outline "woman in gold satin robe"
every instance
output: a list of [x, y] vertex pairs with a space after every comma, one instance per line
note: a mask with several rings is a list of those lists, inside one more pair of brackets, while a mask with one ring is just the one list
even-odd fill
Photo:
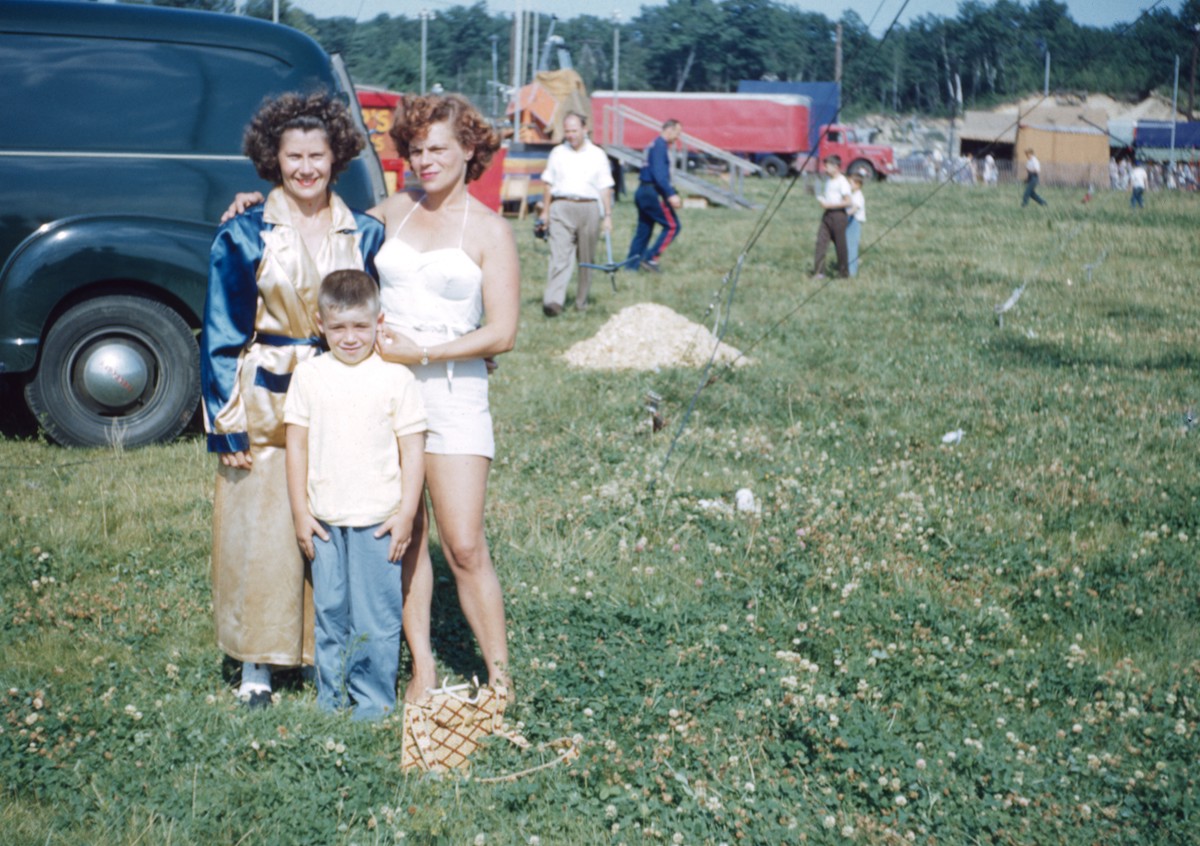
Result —
[[220, 454], [214, 498], [212, 577], [217, 644], [229, 656], [244, 663], [239, 696], [254, 708], [271, 703], [271, 668], [313, 663], [313, 621], [311, 575], [295, 539], [286, 485], [283, 404], [292, 371], [300, 361], [320, 353], [321, 341], [316, 323], [318, 285], [326, 273], [341, 269], [363, 269], [377, 277], [372, 260], [383, 240], [383, 226], [372, 217], [349, 210], [331, 189], [335, 180], [365, 143], [345, 105], [329, 95], [286, 94], [263, 104], [247, 129], [243, 147], [261, 177], [275, 185], [265, 202], [221, 225], [213, 244], [201, 347], [202, 390], [209, 451]]

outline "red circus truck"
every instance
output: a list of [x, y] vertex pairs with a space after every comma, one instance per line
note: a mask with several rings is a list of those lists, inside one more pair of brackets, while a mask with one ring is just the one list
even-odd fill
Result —
[[[761, 166], [767, 174], [782, 176], [793, 166], [815, 171], [822, 160], [831, 155], [839, 155], [847, 172], [859, 172], [867, 178], [883, 179], [897, 171], [891, 146], [860, 143], [852, 128], [837, 123], [821, 127], [818, 151], [810, 157], [810, 99], [796, 94], [627, 92], [595, 91], [592, 96], [593, 137], [599, 144], [616, 144], [637, 149], [643, 148], [655, 138], [663, 121], [673, 118], [681, 121], [684, 132], [714, 146], [746, 158]], [[651, 127], [626, 117], [618, 120], [615, 107], [631, 109], [651, 119]]]

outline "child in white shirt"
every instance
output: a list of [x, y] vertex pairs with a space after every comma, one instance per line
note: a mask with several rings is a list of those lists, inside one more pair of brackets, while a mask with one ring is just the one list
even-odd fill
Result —
[[405, 366], [386, 362], [375, 353], [375, 335], [383, 321], [377, 282], [360, 270], [340, 270], [326, 276], [319, 291], [317, 321], [331, 352], [305, 361], [294, 371], [285, 403], [288, 490], [298, 543], [312, 563], [318, 705], [328, 711], [354, 707], [355, 719], [377, 719], [395, 709], [403, 601], [400, 559], [409, 542], [423, 487], [425, 414], [414, 376]]
[[847, 248], [849, 263], [849, 276], [857, 277], [859, 261], [859, 248], [866, 219], [865, 204], [865, 198], [862, 190], [864, 182], [862, 175], [858, 173], [851, 173], [848, 177], [851, 187], [851, 203], [848, 210], [849, 219], [846, 232]]

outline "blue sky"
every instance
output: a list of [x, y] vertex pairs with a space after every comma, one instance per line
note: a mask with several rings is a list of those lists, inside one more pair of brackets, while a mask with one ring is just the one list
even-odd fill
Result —
[[[433, 12], [459, 5], [470, 5], [472, 0], [293, 0], [294, 4], [319, 17], [346, 16], [366, 21], [382, 13], [415, 17], [422, 8]], [[487, 0], [488, 9], [494, 13], [511, 14], [520, 5], [527, 10], [569, 18], [583, 13], [606, 16], [615, 11], [626, 21], [637, 15], [643, 6], [665, 5], [665, 0], [534, 0]], [[804, 10], [819, 12], [835, 20], [846, 10], [854, 9], [864, 21], [872, 22], [871, 29], [877, 36], [882, 33], [904, 5], [904, 0], [782, 0], [787, 4]], [[1065, 0], [1073, 20], [1085, 25], [1106, 26], [1134, 20], [1142, 10], [1154, 6], [1154, 0]], [[927, 13], [950, 18], [957, 14], [959, 0], [910, 0], [900, 20], [904, 24]], [[1164, 0], [1158, 7], [1178, 12], [1183, 0]]]

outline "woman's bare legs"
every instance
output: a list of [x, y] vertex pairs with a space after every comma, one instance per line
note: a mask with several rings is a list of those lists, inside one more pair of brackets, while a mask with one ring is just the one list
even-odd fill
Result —
[[[489, 552], [484, 533], [484, 505], [490, 460], [481, 456], [459, 455], [439, 455], [426, 453], [426, 481], [442, 548], [456, 580], [460, 605], [478, 643], [486, 665], [490, 684], [510, 687], [505, 613], [502, 592]], [[404, 625], [408, 624], [407, 600]], [[428, 632], [428, 609], [425, 624]]]
[[412, 675], [405, 690], [404, 701], [419, 702], [424, 698], [427, 690], [437, 686], [436, 667], [431, 645], [431, 607], [433, 587], [433, 575], [429, 547], [429, 522], [425, 505], [423, 501], [414, 520], [412, 540], [403, 558], [402, 567], [403, 601], [403, 630], [412, 658]]

